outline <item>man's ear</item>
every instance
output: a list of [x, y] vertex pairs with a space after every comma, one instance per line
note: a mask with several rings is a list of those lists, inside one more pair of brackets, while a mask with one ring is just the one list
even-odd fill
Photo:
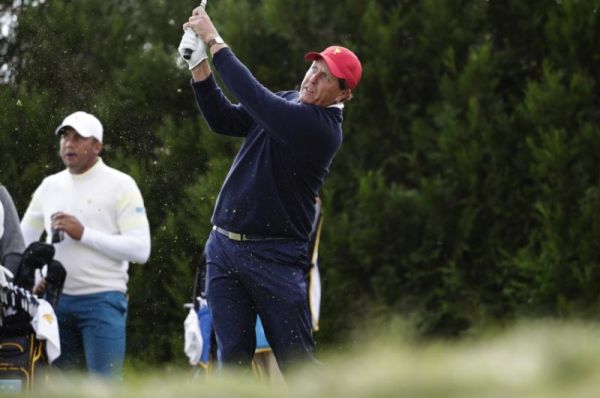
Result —
[[352, 90], [350, 89], [343, 89], [338, 99], [338, 103], [342, 103], [352, 99]]
[[94, 142], [93, 149], [95, 154], [98, 155], [99, 155], [102, 150], [103, 146], [102, 142], [95, 140]]

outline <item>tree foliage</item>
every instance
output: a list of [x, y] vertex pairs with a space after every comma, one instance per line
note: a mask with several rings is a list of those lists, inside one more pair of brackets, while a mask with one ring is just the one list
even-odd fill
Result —
[[[600, 40], [600, 0], [527, 1], [521, 0], [329, 1], [224, 0], [208, 4], [209, 12], [225, 40], [265, 85], [276, 91], [297, 87], [306, 69], [302, 54], [337, 43], [352, 47], [364, 62], [363, 80], [345, 111], [344, 142], [324, 188], [325, 226], [322, 244], [323, 308], [319, 341], [326, 344], [339, 341], [350, 326], [374, 317], [384, 322], [395, 314], [415, 319], [423, 335], [457, 335], [485, 323], [506, 321], [523, 315], [597, 318], [600, 280], [600, 145], [600, 109], [597, 78], [600, 74], [600, 55], [592, 49]], [[24, 212], [30, 196], [44, 176], [62, 169], [53, 132], [64, 116], [80, 108], [98, 114], [106, 130], [105, 161], [137, 178], [146, 202], [153, 234], [151, 262], [143, 266], [131, 265], [128, 357], [148, 363], [183, 362], [182, 342], [183, 303], [190, 300], [195, 262], [210, 228], [210, 216], [219, 187], [240, 141], [211, 134], [197, 111], [189, 85], [189, 71], [176, 60], [182, 25], [195, 5], [184, 1], [37, 1], [0, 2], [0, 15], [12, 24], [8, 35], [0, 36], [0, 110], [0, 177]]]

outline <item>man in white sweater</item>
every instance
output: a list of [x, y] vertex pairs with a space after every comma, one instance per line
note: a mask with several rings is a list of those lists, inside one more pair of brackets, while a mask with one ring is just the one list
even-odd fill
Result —
[[55, 245], [55, 258], [63, 264], [68, 274], [57, 309], [62, 353], [54, 364], [65, 369], [88, 369], [92, 374], [120, 378], [125, 354], [128, 268], [129, 262], [146, 263], [150, 254], [150, 231], [142, 196], [136, 182], [128, 175], [106, 165], [99, 156], [102, 149], [103, 129], [101, 122], [93, 115], [80, 111], [67, 116], [55, 132], [60, 138], [60, 156], [67, 169], [45, 178], [36, 190], [21, 222], [21, 227], [26, 244], [39, 239], [44, 229], [47, 234], [46, 241]]

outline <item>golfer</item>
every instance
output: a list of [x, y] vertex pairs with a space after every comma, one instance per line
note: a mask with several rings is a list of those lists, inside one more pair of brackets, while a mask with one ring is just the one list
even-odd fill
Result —
[[[309, 236], [315, 216], [316, 199], [328, 173], [333, 159], [341, 144], [344, 101], [350, 100], [361, 77], [362, 69], [360, 61], [353, 52], [341, 46], [331, 46], [320, 52], [309, 52], [304, 58], [310, 62], [299, 91], [272, 92], [265, 88], [239, 60], [221, 37], [204, 9], [198, 6], [183, 27], [192, 29], [195, 34], [184, 33], [179, 49], [182, 58], [187, 47], [194, 50], [187, 61], [192, 74], [192, 87], [198, 105], [207, 123], [214, 132], [225, 135], [243, 137], [244, 141], [221, 188], [212, 217], [213, 228], [206, 244], [207, 270], [206, 291], [220, 352], [220, 362], [226, 365], [250, 366], [255, 350], [255, 325], [257, 313], [262, 320], [267, 338], [284, 374], [294, 364], [314, 361], [315, 346], [311, 329], [311, 320], [308, 303], [307, 274], [309, 270]], [[207, 60], [207, 49], [211, 53], [213, 67], [219, 74], [227, 90], [240, 102], [234, 105], [225, 96], [217, 84]]]

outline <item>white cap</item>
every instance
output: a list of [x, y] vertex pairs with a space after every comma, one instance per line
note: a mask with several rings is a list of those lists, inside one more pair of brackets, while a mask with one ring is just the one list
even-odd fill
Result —
[[103, 136], [103, 127], [101, 123], [94, 115], [82, 111], [78, 111], [66, 117], [61, 124], [55, 131], [57, 135], [64, 127], [71, 127], [80, 135], [84, 137], [95, 137], [100, 142], [102, 142]]

